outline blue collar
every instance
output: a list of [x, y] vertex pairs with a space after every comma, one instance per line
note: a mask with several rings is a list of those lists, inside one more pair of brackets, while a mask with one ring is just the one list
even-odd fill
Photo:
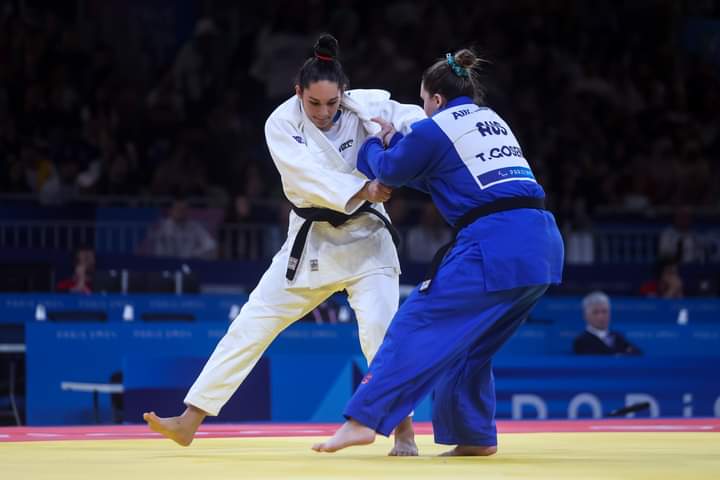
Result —
[[446, 109], [461, 105], [468, 104], [474, 104], [473, 99], [467, 96], [460, 96], [456, 97], [449, 101], [447, 103], [445, 106], [437, 110], [434, 115]]

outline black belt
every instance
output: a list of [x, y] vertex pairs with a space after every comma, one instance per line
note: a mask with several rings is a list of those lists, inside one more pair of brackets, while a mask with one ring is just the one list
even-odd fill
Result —
[[285, 277], [289, 280], [293, 280], [298, 268], [299, 264], [306, 242], [309, 230], [313, 222], [327, 222], [335, 227], [339, 227], [351, 219], [356, 217], [363, 213], [372, 214], [382, 221], [391, 234], [394, 243], [398, 248], [400, 239], [398, 232], [386, 216], [373, 208], [369, 202], [366, 202], [350, 215], [344, 214], [333, 210], [321, 208], [299, 208], [293, 205], [292, 208], [297, 215], [305, 219], [296, 236], [292, 247]]
[[453, 237], [451, 241], [439, 249], [434, 256], [429, 269], [424, 280], [420, 286], [419, 290], [423, 293], [427, 292], [433, 280], [442, 261], [454, 244], [460, 231], [480, 218], [491, 214], [509, 210], [528, 208], [531, 209], [545, 209], [545, 202], [544, 198], [529, 197], [512, 197], [508, 198], [502, 198], [481, 206], [475, 208], [464, 214], [457, 222], [453, 230]]

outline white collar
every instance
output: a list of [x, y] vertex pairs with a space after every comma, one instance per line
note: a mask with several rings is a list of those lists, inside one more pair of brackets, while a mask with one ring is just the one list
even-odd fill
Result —
[[586, 325], [586, 330], [590, 333], [601, 339], [606, 339], [609, 334], [609, 330], [605, 329], [606, 330], [601, 330], [594, 327], [590, 325]]

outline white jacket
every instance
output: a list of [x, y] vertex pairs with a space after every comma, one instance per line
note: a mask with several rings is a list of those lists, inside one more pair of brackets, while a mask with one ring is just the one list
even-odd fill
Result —
[[[369, 180], [356, 169], [355, 158], [350, 165], [305, 114], [298, 96], [293, 96], [275, 109], [266, 122], [265, 132], [268, 148], [281, 177], [285, 195], [297, 207], [320, 207], [351, 214], [364, 202], [350, 200]], [[369, 214], [362, 214], [337, 228], [325, 222], [315, 222], [311, 228], [295, 279], [285, 282], [284, 288], [317, 288], [344, 281], [379, 269], [390, 268], [399, 274], [399, 260], [390, 234], [379, 219]], [[390, 94], [382, 90], [351, 90], [346, 92], [340, 104], [345, 114], [356, 114], [362, 126], [356, 140], [358, 146], [370, 135], [377, 133], [380, 127], [369, 119], [379, 116], [391, 121], [400, 132], [408, 133], [411, 124], [427, 117], [419, 106], [401, 104], [390, 99]], [[291, 212], [287, 240], [273, 261], [287, 264], [290, 248], [304, 219]], [[376, 204], [372, 207], [386, 215], [383, 204]]]

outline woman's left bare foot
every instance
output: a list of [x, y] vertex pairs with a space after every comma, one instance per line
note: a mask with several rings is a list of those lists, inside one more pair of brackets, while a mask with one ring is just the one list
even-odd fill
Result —
[[395, 428], [394, 435], [394, 446], [388, 455], [391, 456], [418, 456], [418, 448], [415, 442], [414, 436], [414, 432], [412, 424], [412, 417], [407, 417]]

